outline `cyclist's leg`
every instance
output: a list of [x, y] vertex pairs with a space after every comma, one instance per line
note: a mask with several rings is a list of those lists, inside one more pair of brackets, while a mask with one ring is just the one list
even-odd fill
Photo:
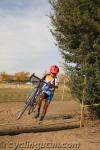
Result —
[[49, 103], [46, 99], [43, 107], [43, 110], [41, 114], [40, 120], [43, 120], [45, 116], [50, 103], [50, 101]]
[[37, 102], [36, 101], [35, 112], [34, 116], [35, 118], [39, 117], [40, 113], [41, 106], [42, 104], [43, 99], [44, 101], [45, 95], [44, 94], [40, 95], [40, 96]]
[[45, 101], [41, 115], [39, 119], [40, 121], [43, 120], [46, 114], [48, 108], [52, 99], [53, 95], [46, 95], [46, 97]]

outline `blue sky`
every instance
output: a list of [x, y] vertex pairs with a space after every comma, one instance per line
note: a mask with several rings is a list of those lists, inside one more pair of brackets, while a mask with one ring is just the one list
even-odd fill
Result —
[[[49, 29], [50, 27], [50, 20], [48, 16], [47, 16], [50, 12], [50, 5], [47, 0], [0, 0], [0, 72], [4, 71], [11, 74], [21, 71], [35, 72], [37, 74], [43, 74], [45, 70], [49, 70], [50, 65], [52, 64], [56, 64], [60, 66], [62, 61], [60, 53], [58, 49], [55, 45], [54, 42], [55, 42], [51, 34]], [[62, 73], [62, 68], [60, 68], [60, 69]]]

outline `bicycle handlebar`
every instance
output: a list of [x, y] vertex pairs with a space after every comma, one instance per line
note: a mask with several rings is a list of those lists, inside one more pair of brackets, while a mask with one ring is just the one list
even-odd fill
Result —
[[34, 77], [37, 79], [41, 82], [47, 83], [44, 81], [44, 80], [36, 76], [34, 72], [29, 78], [29, 80], [31, 80], [33, 76]]
[[[40, 81], [40, 82], [48, 84], [50, 83], [45, 82], [44, 79], [42, 79], [36, 76], [34, 72], [30, 77], [29, 79], [31, 80], [33, 76], [34, 77]], [[53, 86], [55, 85], [51, 84], [49, 85], [53, 85]]]

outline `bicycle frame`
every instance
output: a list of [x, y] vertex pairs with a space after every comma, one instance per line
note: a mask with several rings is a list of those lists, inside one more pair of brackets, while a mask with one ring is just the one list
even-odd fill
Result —
[[35, 107], [36, 101], [39, 95], [40, 95], [42, 91], [41, 87], [42, 88], [43, 83], [49, 84], [47, 83], [42, 79], [38, 78], [40, 77], [35, 76], [35, 74], [32, 74], [30, 78], [29, 77], [29, 82], [32, 78], [33, 77], [34, 77], [39, 80], [39, 83], [37, 87], [36, 86], [36, 91], [32, 91], [26, 99], [25, 101], [25, 105], [22, 110], [19, 114], [17, 118], [18, 119], [20, 119], [22, 115], [23, 115], [27, 108], [29, 108], [28, 114], [31, 114], [33, 111]]

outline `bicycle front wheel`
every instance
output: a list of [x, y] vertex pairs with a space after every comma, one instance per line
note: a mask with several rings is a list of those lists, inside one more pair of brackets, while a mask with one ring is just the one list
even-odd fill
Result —
[[25, 105], [22, 110], [18, 115], [17, 120], [19, 120], [21, 118], [25, 111], [28, 107], [30, 105], [26, 104]]

